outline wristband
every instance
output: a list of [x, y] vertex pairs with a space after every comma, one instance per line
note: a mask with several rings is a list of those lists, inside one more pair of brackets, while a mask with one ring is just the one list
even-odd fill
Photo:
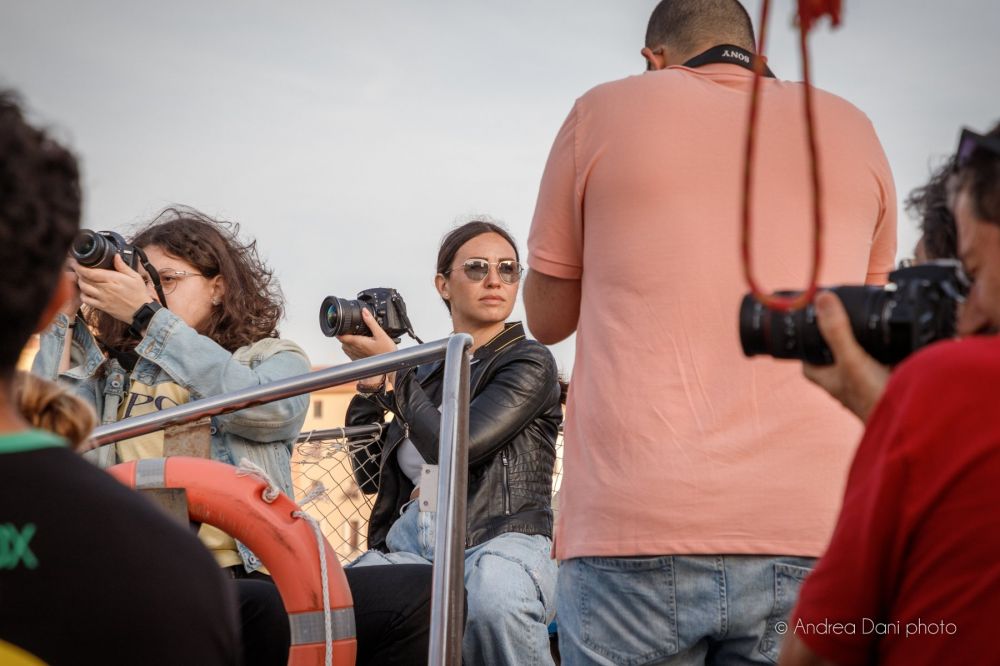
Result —
[[383, 374], [382, 379], [378, 385], [370, 387], [365, 386], [358, 382], [356, 389], [357, 393], [363, 397], [370, 397], [374, 395], [382, 393], [385, 389], [386, 385], [385, 376]]
[[132, 321], [128, 329], [128, 333], [132, 336], [139, 339], [143, 338], [143, 332], [156, 312], [163, 307], [155, 301], [151, 301], [142, 305], [134, 314]]

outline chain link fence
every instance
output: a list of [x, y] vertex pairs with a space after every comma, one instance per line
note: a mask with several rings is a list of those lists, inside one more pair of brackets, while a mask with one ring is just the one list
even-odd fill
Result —
[[[326, 490], [326, 495], [306, 507], [307, 512], [318, 520], [327, 539], [344, 564], [354, 559], [367, 549], [366, 537], [369, 517], [376, 494], [364, 494], [356, 481], [352, 461], [352, 454], [372, 465], [361, 465], [362, 469], [377, 469], [378, 462], [368, 452], [368, 446], [378, 440], [381, 430], [378, 425], [347, 429], [341, 428], [315, 431], [301, 434], [293, 451], [292, 472], [296, 496], [301, 498], [317, 483], [322, 483]], [[561, 433], [557, 442], [555, 471], [553, 481], [553, 509], [557, 511], [559, 486], [561, 482], [563, 445]]]

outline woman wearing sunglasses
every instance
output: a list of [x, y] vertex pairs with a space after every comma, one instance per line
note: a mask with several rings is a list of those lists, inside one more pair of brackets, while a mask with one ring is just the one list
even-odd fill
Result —
[[[551, 663], [547, 627], [554, 613], [556, 565], [550, 557], [552, 526], [551, 491], [557, 433], [562, 417], [556, 364], [550, 352], [537, 342], [527, 339], [521, 322], [507, 322], [515, 303], [522, 270], [514, 241], [504, 229], [490, 222], [475, 220], [453, 230], [444, 239], [439, 250], [435, 286], [450, 313], [454, 331], [470, 334], [474, 340], [471, 373], [469, 476], [465, 570], [468, 612], [462, 651], [466, 664], [508, 664]], [[443, 364], [439, 362], [362, 381], [347, 413], [347, 425], [385, 423], [387, 411], [394, 414], [379, 441], [354, 454], [355, 474], [364, 493], [377, 493], [369, 524], [369, 549], [352, 566], [393, 563], [426, 563], [434, 560], [436, 486], [420, 479], [437, 477], [427, 473], [437, 463]], [[340, 336], [345, 351], [353, 360], [391, 351], [397, 347], [367, 311], [362, 314], [373, 336]]]

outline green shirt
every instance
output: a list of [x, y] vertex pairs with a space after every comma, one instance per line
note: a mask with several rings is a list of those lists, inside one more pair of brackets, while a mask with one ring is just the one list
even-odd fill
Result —
[[0, 454], [20, 453], [55, 447], [66, 447], [68, 443], [64, 439], [50, 432], [34, 429], [30, 429], [6, 435], [0, 435]]

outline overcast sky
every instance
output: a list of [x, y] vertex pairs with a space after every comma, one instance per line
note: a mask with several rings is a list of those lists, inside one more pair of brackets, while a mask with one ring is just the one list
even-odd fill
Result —
[[[419, 336], [432, 341], [449, 333], [449, 321], [432, 285], [439, 240], [459, 216], [486, 212], [505, 222], [524, 248], [540, 177], [553, 137], [576, 98], [595, 85], [642, 71], [639, 51], [653, 0], [362, 1], [284, 2], [225, 1], [195, 2], [0, 0], [0, 84], [21, 90], [36, 120], [52, 126], [84, 159], [87, 227], [126, 231], [175, 201], [237, 222], [258, 239], [286, 294], [288, 317], [282, 335], [303, 345], [317, 366], [345, 361], [335, 340], [324, 338], [316, 325], [319, 304], [328, 293], [350, 298], [369, 286], [394, 286], [404, 295]], [[844, 26], [832, 32], [825, 23], [812, 39], [814, 83], [853, 102], [871, 117], [893, 167], [900, 198], [927, 178], [929, 165], [952, 150], [962, 124], [983, 131], [1000, 118], [1000, 4], [994, 0], [923, 2], [915, 0], [845, 0]], [[780, 78], [799, 79], [800, 63], [790, 19], [793, 1], [773, 1], [769, 62]], [[908, 255], [916, 237], [912, 221], [900, 217], [900, 255]], [[564, 370], [572, 367], [572, 341], [553, 348]], [[747, 4], [756, 22], [759, 1]]]

